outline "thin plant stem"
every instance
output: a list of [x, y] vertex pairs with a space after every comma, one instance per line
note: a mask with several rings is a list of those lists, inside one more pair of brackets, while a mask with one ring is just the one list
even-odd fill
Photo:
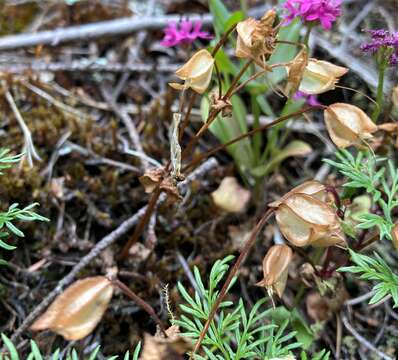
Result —
[[234, 265], [231, 269], [215, 302], [212, 308], [205, 324], [203, 328], [192, 352], [189, 359], [193, 359], [193, 355], [197, 353], [206, 334], [222, 301], [225, 297], [229, 289], [230, 285], [233, 280], [246, 257], [255, 243], [255, 242], [260, 231], [265, 224], [274, 213], [274, 209], [271, 208], [264, 212], [262, 217], [253, 229], [249, 238], [243, 246], [240, 252], [239, 256]]
[[310, 35], [314, 25], [312, 24], [308, 24], [307, 29], [303, 42], [306, 46], [308, 49], [309, 47], [309, 41]]
[[160, 182], [154, 190], [148, 204], [145, 214], [139, 224], [137, 225], [133, 234], [129, 239], [123, 248], [120, 257], [121, 259], [125, 258], [129, 255], [129, 251], [132, 245], [134, 245], [137, 241], [139, 236], [143, 231], [151, 216], [153, 212], [156, 207], [157, 201], [162, 191], [160, 187]]
[[372, 113], [372, 118], [373, 122], [377, 123], [377, 121], [383, 107], [384, 97], [384, 84], [386, 65], [386, 60], [382, 59], [378, 69], [379, 71], [377, 90], [376, 101], [377, 103]]
[[254, 129], [253, 129], [248, 132], [237, 137], [225, 143], [215, 147], [212, 149], [200, 155], [189, 163], [183, 168], [183, 171], [187, 171], [191, 167], [195, 166], [208, 157], [219, 151], [224, 149], [229, 146], [241, 140], [254, 134], [265, 130], [277, 124], [292, 118], [296, 117], [305, 113], [311, 111], [318, 109], [318, 105], [317, 107], [312, 107], [303, 109], [293, 113], [288, 114], [284, 116], [280, 117], [269, 123]]
[[[121, 254], [121, 258], [127, 257], [130, 248], [133, 244], [137, 242], [139, 237], [144, 230], [152, 214], [155, 209], [157, 201], [163, 190], [160, 187], [162, 182], [164, 178], [170, 171], [171, 162], [170, 158], [165, 167], [164, 176], [161, 176], [154, 190], [151, 195], [146, 211], [143, 217], [139, 223], [135, 228], [133, 234], [126, 245], [124, 247]], [[188, 125], [189, 121], [189, 117], [196, 97], [196, 93], [193, 93], [191, 96], [188, 107], [182, 126], [180, 130], [179, 138], [181, 138], [185, 129]], [[236, 29], [236, 24], [228, 29], [223, 35], [212, 51], [211, 55], [214, 57], [217, 53], [220, 48], [225, 44], [228, 39], [228, 36]], [[196, 145], [197, 140], [195, 141], [191, 141], [192, 145], [187, 144], [192, 148], [195, 143]]]
[[116, 279], [112, 281], [112, 285], [113, 284], [117, 287], [127, 296], [132, 300], [141, 308], [149, 314], [159, 327], [165, 337], [167, 337], [166, 329], [165, 328], [162, 322], [151, 305], [150, 305], [142, 299], [123, 283], [120, 280]]
[[224, 96], [223, 97], [224, 100], [226, 100], [230, 98], [239, 81], [243, 75], [251, 65], [253, 62], [253, 60], [248, 60], [250, 61], [246, 62], [239, 72], [235, 77], [231, 85]]

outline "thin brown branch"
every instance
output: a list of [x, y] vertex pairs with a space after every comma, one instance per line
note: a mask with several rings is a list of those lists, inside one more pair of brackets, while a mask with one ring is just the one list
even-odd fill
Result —
[[151, 305], [146, 302], [137, 295], [128, 287], [123, 283], [117, 279], [113, 280], [112, 281], [112, 285], [113, 284], [119, 288], [122, 292], [132, 300], [140, 307], [149, 314], [159, 327], [165, 337], [167, 337], [166, 330], [166, 329], [162, 322]]
[[262, 228], [272, 215], [274, 213], [274, 209], [270, 208], [265, 212], [260, 220], [253, 229], [249, 238], [242, 248], [238, 258], [234, 265], [230, 271], [218, 296], [216, 301], [213, 306], [206, 322], [204, 326], [196, 343], [190, 358], [193, 359], [193, 354], [197, 353], [215, 315], [221, 303], [225, 297], [229, 289], [230, 284], [236, 275], [243, 262], [253, 246], [256, 240], [259, 233]]

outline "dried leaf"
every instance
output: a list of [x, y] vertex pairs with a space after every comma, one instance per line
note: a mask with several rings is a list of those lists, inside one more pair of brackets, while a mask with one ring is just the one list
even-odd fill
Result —
[[353, 105], [344, 103], [334, 103], [325, 109], [324, 114], [325, 122], [330, 136], [333, 142], [340, 148], [345, 148], [351, 145], [357, 145], [360, 140], [364, 140], [372, 138], [372, 133], [377, 132], [377, 127], [367, 115], [359, 108]]
[[211, 193], [215, 205], [227, 212], [236, 213], [242, 212], [245, 208], [250, 198], [250, 192], [242, 187], [234, 177], [225, 177], [222, 181], [217, 190]]
[[35, 331], [49, 329], [61, 335], [68, 340], [79, 340], [90, 334], [98, 324], [106, 310], [113, 294], [113, 287], [111, 281], [107, 278], [103, 276], [98, 276], [94, 277], [89, 277], [75, 282], [56, 298], [44, 314], [35, 321], [30, 329]]
[[170, 86], [178, 90], [183, 90], [189, 88], [201, 94], [205, 92], [209, 85], [211, 80], [212, 72], [214, 65], [214, 59], [210, 53], [206, 49], [202, 49], [197, 52], [180, 68], [175, 72], [180, 79], [184, 80], [184, 84], [173, 83], [169, 83]]
[[175, 326], [172, 326], [166, 330], [167, 338], [160, 335], [161, 334], [153, 336], [149, 334], [145, 334], [144, 339], [144, 347], [141, 355], [139, 360], [182, 360], [184, 359], [183, 355], [192, 349], [192, 343], [186, 338], [180, 335], [179, 327]]
[[308, 62], [308, 64], [306, 68], [301, 82], [299, 88], [299, 90], [305, 93], [313, 95], [320, 94], [334, 89], [336, 84], [339, 80], [340, 77], [347, 73], [348, 69], [343, 67], [337, 66], [333, 64], [326, 61], [322, 61], [312, 58]]
[[146, 193], [152, 193], [160, 182], [160, 189], [165, 192], [170, 196], [173, 201], [176, 201], [180, 199], [180, 196], [174, 180], [172, 177], [166, 175], [163, 168], [153, 168], [146, 170], [145, 174], [138, 179], [144, 187]]

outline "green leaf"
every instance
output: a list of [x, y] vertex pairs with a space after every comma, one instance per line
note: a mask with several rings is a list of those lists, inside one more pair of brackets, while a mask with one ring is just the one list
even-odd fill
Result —
[[231, 15], [230, 13], [221, 0], [209, 0], [209, 8], [213, 16], [213, 23], [217, 37], [221, 37], [222, 34], [227, 30], [226, 26], [228, 19], [230, 19]]
[[251, 171], [252, 174], [257, 177], [263, 177], [271, 171], [283, 161], [288, 158], [298, 156], [303, 156], [307, 155], [312, 152], [311, 146], [305, 142], [299, 140], [295, 140], [291, 142], [284, 148], [266, 164], [258, 166]]
[[11, 341], [5, 334], [1, 334], [2, 339], [10, 355], [10, 360], [19, 360], [19, 356], [17, 350], [14, 345]]

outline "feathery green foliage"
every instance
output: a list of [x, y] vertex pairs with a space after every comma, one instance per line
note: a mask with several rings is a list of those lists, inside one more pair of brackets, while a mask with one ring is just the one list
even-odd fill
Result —
[[[3, 239], [9, 236], [11, 232], [14, 236], [24, 237], [24, 233], [19, 228], [13, 224], [13, 221], [19, 220], [24, 221], [48, 221], [48, 219], [34, 212], [33, 210], [39, 203], [35, 203], [31, 204], [20, 210], [18, 203], [15, 203], [10, 206], [6, 212], [0, 212], [0, 248], [7, 250], [14, 250], [16, 247], [7, 243]], [[15, 163], [21, 160], [21, 155], [10, 155], [7, 149], [0, 150], [0, 175], [4, 174], [1, 170], [9, 168]], [[4, 260], [0, 259], [0, 264], [6, 264]]]
[[398, 206], [398, 200], [395, 198], [398, 191], [398, 171], [391, 160], [388, 160], [386, 165], [386, 159], [376, 156], [369, 152], [358, 152], [355, 158], [348, 150], [341, 150], [336, 153], [337, 160], [333, 161], [327, 158], [323, 161], [338, 169], [341, 174], [348, 178], [349, 181], [344, 184], [344, 187], [348, 189], [363, 189], [372, 197], [373, 203], [379, 205], [383, 213], [383, 216], [371, 213], [364, 214], [359, 217], [360, 223], [357, 227], [361, 229], [368, 229], [376, 227], [380, 230], [380, 239], [386, 238], [391, 240], [391, 230], [394, 225], [391, 214], [394, 208]]
[[[202, 346], [205, 355], [195, 355], [195, 359], [200, 360], [208, 359], [217, 360], [261, 359], [265, 360], [285, 357], [293, 354], [291, 350], [301, 348], [301, 343], [292, 341], [296, 334], [294, 331], [288, 332], [289, 320], [278, 326], [270, 320], [273, 309], [264, 309], [265, 297], [257, 302], [248, 313], [241, 298], [235, 307], [232, 301], [222, 301], [218, 315], [212, 323], [203, 341]], [[193, 268], [197, 289], [194, 296], [190, 296], [182, 284], [178, 284], [179, 291], [186, 303], [179, 306], [184, 313], [178, 320], [174, 320], [174, 324], [180, 326], [184, 335], [194, 340], [198, 339], [200, 333], [218, 296], [217, 288], [228, 269], [228, 264], [234, 257], [230, 255], [222, 260], [218, 260], [211, 269], [208, 288], [205, 287], [197, 267]], [[325, 352], [319, 354], [318, 360], [327, 360], [329, 355]]]
[[351, 266], [340, 268], [339, 271], [357, 274], [361, 274], [359, 279], [372, 280], [379, 282], [373, 287], [374, 294], [369, 303], [372, 304], [376, 303], [386, 296], [391, 295], [394, 302], [394, 307], [398, 307], [398, 275], [394, 274], [393, 272], [384, 260], [376, 253], [371, 257], [357, 253], [351, 250], [350, 251], [351, 259], [355, 266]]
[[[42, 360], [46, 359], [57, 360], [97, 360], [100, 350], [100, 346], [96, 347], [91, 353], [83, 357], [80, 357], [75, 349], [72, 349], [65, 354], [59, 349], [55, 350], [51, 356], [47, 357], [41, 353], [36, 343], [32, 339], [30, 342], [31, 350], [25, 360]], [[23, 360], [19, 356], [16, 347], [6, 335], [2, 334], [1, 335], [2, 340], [8, 351], [8, 354], [0, 354], [0, 360]], [[129, 352], [124, 355], [123, 360], [138, 360], [141, 347], [141, 343], [138, 343], [131, 358]], [[120, 357], [116, 356], [112, 356], [105, 359], [112, 360], [121, 359]]]

